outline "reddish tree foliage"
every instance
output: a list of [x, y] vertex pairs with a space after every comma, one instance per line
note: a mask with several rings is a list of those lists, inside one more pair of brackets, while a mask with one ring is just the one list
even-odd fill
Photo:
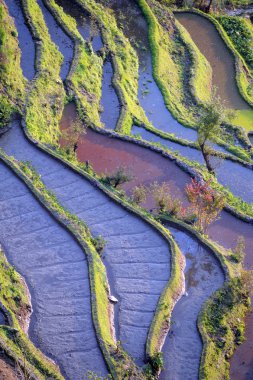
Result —
[[190, 203], [190, 207], [196, 218], [195, 225], [200, 232], [205, 233], [209, 225], [217, 219], [224, 206], [225, 202], [225, 198], [223, 194], [215, 190], [211, 187], [209, 182], [200, 182], [196, 179], [192, 179], [190, 184], [186, 185], [185, 189], [188, 199]]

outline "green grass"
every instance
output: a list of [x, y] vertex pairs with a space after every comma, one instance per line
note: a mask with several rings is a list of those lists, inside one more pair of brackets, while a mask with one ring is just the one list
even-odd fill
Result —
[[56, 4], [54, 0], [47, 0], [46, 2], [48, 6], [52, 11], [58, 21], [69, 36], [75, 43], [75, 54], [71, 71], [68, 77], [67, 85], [71, 94], [72, 90], [82, 106], [82, 118], [88, 126], [93, 123], [98, 126], [101, 126], [100, 115], [99, 116], [101, 94], [102, 78], [103, 58], [94, 53], [91, 47], [87, 45], [78, 31], [76, 21], [70, 16], [65, 13], [61, 7]]
[[0, 130], [8, 124], [14, 112], [20, 112], [24, 101], [25, 89], [25, 82], [20, 65], [20, 52], [18, 44], [18, 34], [14, 24], [13, 20], [9, 15], [4, 3], [0, 3], [0, 8]]
[[78, 3], [97, 21], [101, 28], [102, 37], [107, 49], [107, 54], [111, 57], [114, 71], [113, 83], [121, 104], [122, 104], [120, 117], [117, 125], [117, 129], [124, 133], [130, 133], [134, 117], [148, 124], [148, 121], [143, 110], [140, 106], [138, 100], [138, 56], [128, 40], [123, 33], [118, 27], [115, 18], [108, 8], [104, 7], [93, 0], [78, 0]]
[[[194, 125], [195, 120], [189, 104], [186, 105], [184, 97], [184, 91], [182, 78], [183, 72], [180, 63], [180, 57], [178, 53], [182, 47], [175, 37], [172, 38], [173, 34], [172, 16], [168, 11], [165, 15], [157, 9], [156, 3], [152, 1], [138, 0], [138, 3], [148, 24], [149, 40], [152, 58], [153, 70], [153, 76], [163, 96], [165, 104], [168, 109], [172, 114], [176, 118], [185, 125]], [[169, 32], [161, 26], [161, 22], [165, 22], [164, 18], [166, 14], [166, 23], [168, 24]]]
[[232, 121], [233, 124], [236, 125], [241, 126], [247, 130], [248, 131], [253, 131], [253, 109], [251, 110], [244, 110], [236, 111], [235, 116]]
[[172, 259], [171, 262], [171, 268], [170, 279], [168, 284], [160, 297], [159, 301], [150, 329], [148, 336], [146, 350], [148, 357], [155, 357], [156, 353], [160, 351], [161, 339], [161, 334], [163, 330], [169, 328], [171, 316], [175, 303], [181, 294], [183, 283], [182, 269], [183, 265], [183, 261], [182, 254], [180, 250], [172, 238], [168, 230], [164, 229], [164, 233], [167, 234], [167, 239], [170, 240], [170, 247]]
[[249, 20], [247, 20], [241, 17], [236, 16], [221, 16], [217, 18], [218, 20], [227, 34], [231, 40], [234, 46], [245, 61], [248, 66], [250, 72], [253, 73], [253, 28]]
[[178, 29], [182, 39], [188, 48], [191, 59], [191, 69], [190, 86], [192, 93], [195, 97], [198, 104], [204, 104], [210, 101], [211, 96], [212, 84], [212, 69], [209, 63], [205, 57], [199, 50], [188, 32], [180, 23], [176, 21], [176, 25]]
[[244, 291], [240, 277], [234, 277], [208, 301], [205, 308], [201, 314], [199, 320], [208, 342], [204, 352], [200, 374], [201, 379], [210, 380], [215, 379], [219, 380], [230, 379], [228, 359], [232, 356], [237, 345], [243, 342], [244, 338], [245, 323], [244, 322], [246, 314], [250, 309], [250, 302], [248, 294]]
[[57, 145], [59, 137], [59, 123], [64, 105], [65, 94], [62, 82], [59, 75], [63, 58], [56, 45], [52, 42], [43, 17], [42, 11], [35, 0], [22, 0], [26, 18], [28, 18], [32, 31], [33, 37], [41, 42], [40, 47], [36, 46], [37, 58], [36, 67], [39, 72], [37, 78], [30, 91], [27, 102], [26, 109], [26, 116], [25, 120], [29, 131], [35, 139], [51, 145]]

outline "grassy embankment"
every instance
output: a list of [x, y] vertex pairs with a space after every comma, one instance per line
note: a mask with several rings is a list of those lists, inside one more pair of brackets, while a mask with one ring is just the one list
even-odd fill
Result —
[[[206, 102], [210, 99], [211, 91], [211, 79], [212, 73], [210, 65], [205, 58], [199, 51], [191, 39], [187, 31], [177, 22], [171, 16], [169, 9], [151, 0], [148, 1], [142, 0], [139, 3], [149, 25], [149, 34], [153, 65], [153, 75], [162, 93], [166, 106], [175, 118], [179, 120], [182, 124], [195, 127], [197, 120], [200, 107], [205, 106]], [[249, 154], [239, 147], [233, 146], [227, 142], [217, 138], [216, 142], [223, 146], [230, 152], [247, 161], [251, 160]], [[171, 139], [168, 134], [149, 127], [149, 129], [164, 138]], [[174, 61], [172, 65], [167, 65], [168, 51]], [[180, 139], [174, 138], [173, 140], [186, 145], [190, 145]], [[178, 57], [178, 51], [182, 51], [182, 56]], [[170, 34], [174, 37], [168, 38]]]
[[[148, 23], [150, 48], [151, 49], [153, 68], [153, 75], [156, 82], [162, 93], [166, 106], [173, 116], [184, 125], [194, 127], [196, 124], [196, 116], [198, 109], [197, 101], [204, 103], [209, 96], [208, 91], [211, 91], [211, 70], [210, 66], [193, 43], [189, 43], [189, 35], [175, 22], [174, 18], [169, 9], [152, 1], [138, 0], [139, 5]], [[190, 69], [189, 61], [193, 64], [192, 69]], [[197, 66], [199, 71], [195, 70]], [[201, 73], [201, 82], [199, 79]], [[201, 87], [198, 83], [202, 83]], [[199, 77], [195, 74], [198, 73]]]
[[[233, 43], [221, 24], [215, 16], [216, 15], [210, 15], [196, 9], [190, 11], [208, 19], [214, 26], [233, 56], [235, 61], [236, 73], [236, 80], [239, 91], [241, 95], [249, 105], [253, 106], [252, 78], [250, 71], [249, 73], [248, 67], [244, 59], [240, 54], [235, 47]], [[236, 110], [234, 119], [232, 121], [233, 124], [239, 127], [243, 127], [246, 131], [252, 129], [253, 110]]]
[[63, 380], [63, 379], [57, 367], [51, 361], [46, 359], [40, 351], [34, 347], [21, 327], [21, 325], [25, 325], [30, 316], [31, 310], [30, 302], [27, 289], [23, 280], [13, 267], [9, 265], [1, 248], [0, 249], [0, 276], [1, 280], [0, 295], [0, 301], [6, 310], [12, 325], [0, 326], [0, 345], [6, 355], [10, 357], [14, 362], [17, 369], [20, 368], [26, 377], [33, 375], [40, 380], [54, 379]]
[[59, 75], [63, 58], [61, 54], [51, 39], [43, 17], [42, 11], [35, 0], [22, 0], [25, 16], [33, 37], [36, 42], [36, 78], [30, 90], [27, 98], [25, 120], [28, 130], [35, 139], [54, 146], [58, 140], [59, 134], [59, 121], [63, 110], [65, 94], [62, 82]]
[[70, 97], [74, 94], [78, 99], [82, 107], [80, 113], [86, 125], [94, 123], [99, 126], [101, 126], [100, 116], [99, 116], [101, 92], [102, 71], [103, 65], [103, 58], [94, 52], [91, 44], [84, 41], [77, 28], [76, 21], [70, 16], [64, 12], [62, 8], [56, 4], [54, 0], [46, 0], [45, 2], [57, 21], [66, 33], [74, 42], [74, 56], [70, 72], [67, 78], [66, 83]]
[[20, 66], [20, 51], [18, 45], [18, 35], [13, 20], [9, 15], [5, 5], [2, 1], [0, 5], [0, 133], [9, 122], [13, 113], [20, 112], [24, 101], [25, 87], [25, 83]]
[[249, 292], [243, 278], [242, 263], [234, 259], [234, 252], [227, 250], [207, 238], [209, 237], [202, 234], [193, 227], [181, 221], [165, 215], [160, 217], [163, 221], [169, 221], [170, 224], [187, 232], [195, 238], [218, 259], [225, 273], [225, 284], [221, 289], [215, 292], [213, 296], [206, 301], [198, 317], [198, 326], [203, 342], [203, 349], [200, 367], [199, 378], [207, 380], [229, 380], [229, 360], [236, 348], [244, 339], [245, 325], [244, 321], [246, 314], [250, 309], [250, 305]]
[[101, 4], [99, 4], [92, 0], [85, 1], [81, 0], [76, 0], [98, 23], [105, 46], [106, 55], [110, 58], [114, 69], [113, 84], [116, 92], [118, 96], [121, 107], [120, 114], [116, 129], [121, 132], [126, 134], [130, 133], [133, 122], [135, 119], [140, 121], [140, 123], [148, 123], [146, 116], [138, 101], [138, 58], [135, 51], [126, 37], [118, 26], [114, 16], [109, 10]]

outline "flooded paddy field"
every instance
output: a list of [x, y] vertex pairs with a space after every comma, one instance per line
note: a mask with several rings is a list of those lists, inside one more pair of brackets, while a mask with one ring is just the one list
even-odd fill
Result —
[[[70, 233], [61, 227], [6, 165], [0, 163], [0, 240], [10, 261], [26, 279], [31, 294], [33, 310], [29, 332], [29, 336], [35, 346], [59, 365], [63, 376], [69, 380], [82, 380], [89, 369], [104, 379], [109, 372], [96, 335], [91, 307], [91, 287], [86, 255]], [[115, 331], [115, 338], [138, 366], [144, 368], [147, 364], [146, 348], [147, 340], [160, 297], [171, 278], [173, 253], [168, 242], [156, 228], [113, 200], [90, 181], [28, 141], [18, 118], [11, 122], [11, 129], [0, 137], [0, 146], [7, 155], [32, 164], [48, 190], [55, 194], [61, 205], [87, 225], [93, 236], [103, 238], [106, 245], [101, 256], [110, 286], [110, 295], [114, 298], [112, 321]], [[75, 103], [75, 94], [66, 93], [66, 104], [59, 127], [62, 133], [60, 143], [62, 150], [75, 149], [77, 160], [93, 168], [97, 176], [110, 175], [122, 166], [131, 174], [131, 179], [121, 187], [129, 197], [136, 186], [169, 183], [171, 195], [188, 205], [185, 189], [191, 178], [176, 162], [148, 148], [126, 140], [109, 136], [109, 131], [116, 128], [121, 110], [120, 102], [113, 86], [114, 69], [110, 55], [110, 47], [104, 45], [100, 34], [101, 25], [78, 3], [65, 0], [55, 0], [76, 21], [78, 30], [93, 54], [103, 54], [103, 48], [107, 49], [101, 81], [100, 117], [108, 134], [84, 127], [77, 140], [75, 148], [64, 138], [64, 132], [70, 130], [78, 119]], [[197, 327], [198, 316], [205, 302], [224, 285], [225, 275], [215, 255], [186, 231], [168, 223], [164, 226], [169, 230], [185, 258], [184, 278], [185, 292], [174, 306], [169, 333], [161, 345], [164, 361], [164, 368], [159, 379], [198, 380], [203, 343]], [[197, 130], [182, 126], [170, 113], [154, 78], [154, 70], [148, 33], [148, 22], [136, 1], [90, 1], [88, 5], [105, 5], [113, 11], [119, 26], [136, 51], [139, 60], [138, 101], [155, 128], [194, 142], [197, 138]], [[184, 12], [176, 15], [177, 20], [184, 25], [213, 68], [213, 83], [228, 107], [239, 110], [250, 110], [250, 106], [242, 99], [237, 87], [233, 57], [211, 23], [202, 17]], [[208, 238], [227, 249], [235, 249], [239, 238], [243, 236], [245, 244], [244, 269], [253, 269], [253, 225], [223, 210], [218, 220], [211, 224], [207, 231]], [[223, 160], [214, 168], [218, 181], [232, 192], [250, 204], [253, 200], [253, 170], [230, 160]], [[23, 17], [22, 2], [7, 0], [8, 9], [16, 24], [22, 57], [21, 66], [25, 77], [30, 80], [34, 77], [35, 46]], [[61, 78], [64, 82], [68, 75], [74, 54], [74, 43], [55, 19], [43, 0], [38, 0], [51, 38], [63, 56]], [[247, 380], [252, 377], [253, 347], [252, 343], [253, 317], [252, 311], [246, 318], [246, 340], [237, 350], [231, 361], [230, 377], [234, 380]], [[133, 125], [132, 135], [140, 134], [144, 140], [159, 143], [188, 159], [202, 165], [204, 161], [199, 150], [164, 139], [143, 128]], [[149, 195], [142, 205], [147, 211], [155, 212], [154, 201]], [[4, 315], [0, 314], [0, 325], [7, 323]], [[223, 151], [221, 147], [215, 145], [215, 149]]]
[[91, 357], [97, 357], [93, 369], [104, 375], [108, 372], [97, 342], [92, 322], [90, 298], [90, 290], [88, 278], [88, 269], [85, 254], [70, 234], [65, 231], [38, 202], [19, 179], [5, 166], [1, 162], [0, 169], [1, 182], [0, 189], [0, 203], [1, 217], [0, 240], [10, 263], [16, 267], [20, 274], [25, 278], [32, 296], [32, 302], [33, 312], [29, 331], [29, 335], [35, 346], [39, 348], [47, 355], [58, 363], [67, 379], [73, 379], [90, 369]]

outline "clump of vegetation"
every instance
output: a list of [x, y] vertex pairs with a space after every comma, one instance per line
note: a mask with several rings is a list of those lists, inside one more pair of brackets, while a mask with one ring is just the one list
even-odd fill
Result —
[[71, 123], [68, 127], [68, 128], [62, 131], [61, 135], [62, 141], [63, 139], [64, 147], [65, 149], [67, 154], [70, 154], [71, 152], [75, 153], [78, 147], [78, 139], [81, 134], [84, 135], [86, 132], [86, 130], [79, 119], [72, 121]]
[[243, 263], [245, 255], [245, 240], [243, 236], [239, 236], [237, 240], [237, 242], [236, 246], [233, 250], [232, 255], [231, 253], [231, 258], [234, 262], [239, 263]]
[[238, 52], [239, 52], [244, 59], [250, 71], [253, 73], [253, 29], [250, 22], [241, 17], [225, 16], [221, 16], [223, 17], [218, 17], [218, 20], [230, 38]]
[[20, 53], [17, 35], [13, 20], [8, 14], [7, 8], [2, 2], [0, 5], [0, 130], [8, 124], [13, 113], [17, 112], [21, 112], [21, 108], [24, 100], [25, 87], [25, 83], [20, 66]]
[[182, 205], [180, 200], [172, 196], [170, 186], [169, 184], [165, 182], [161, 184], [154, 182], [151, 186], [150, 191], [153, 198], [155, 202], [157, 211], [160, 213], [168, 213], [171, 215], [177, 215], [178, 213], [181, 209]]
[[91, 240], [93, 244], [100, 256], [101, 256], [105, 248], [106, 244], [106, 240], [100, 235], [99, 236], [95, 237], [97, 238], [91, 237]]
[[129, 169], [123, 166], [119, 166], [114, 173], [102, 176], [101, 179], [101, 181], [105, 184], [110, 186], [116, 189], [123, 184], [132, 180], [133, 179], [133, 175], [131, 173]]
[[141, 185], [139, 186], [135, 186], [132, 191], [132, 193], [131, 200], [135, 203], [139, 205], [140, 204], [145, 202], [147, 198], [147, 188], [145, 186]]
[[190, 201], [190, 207], [192, 211], [193, 215], [195, 215], [196, 219], [194, 223], [195, 226], [200, 232], [205, 233], [209, 225], [215, 221], [224, 207], [225, 203], [225, 199], [224, 194], [217, 191], [210, 187], [210, 184], [207, 182], [200, 182], [195, 179], [192, 179], [190, 184], [187, 185], [185, 190], [189, 201]]
[[59, 123], [64, 105], [65, 94], [63, 84], [60, 77], [60, 72], [63, 59], [62, 55], [56, 46], [52, 41], [45, 23], [41, 9], [35, 0], [24, 0], [24, 11], [27, 19], [30, 24], [34, 40], [40, 41], [40, 59], [37, 63], [38, 74], [29, 94], [27, 102], [26, 115], [26, 122], [29, 133], [38, 141], [56, 146], [59, 140], [60, 131], [59, 130]]
[[[161, 184], [154, 182], [147, 191], [151, 194], [156, 206], [156, 210], [159, 214], [163, 214], [175, 217], [182, 220], [187, 223], [193, 223], [194, 227], [201, 233], [205, 233], [209, 225], [218, 219], [220, 213], [224, 207], [226, 199], [223, 193], [212, 188], [209, 181], [205, 182], [201, 182], [196, 179], [192, 179], [190, 183], [186, 185], [185, 190], [190, 206], [184, 206], [181, 200], [173, 196], [169, 184], [165, 182]], [[239, 241], [236, 254], [239, 258], [243, 246]]]

